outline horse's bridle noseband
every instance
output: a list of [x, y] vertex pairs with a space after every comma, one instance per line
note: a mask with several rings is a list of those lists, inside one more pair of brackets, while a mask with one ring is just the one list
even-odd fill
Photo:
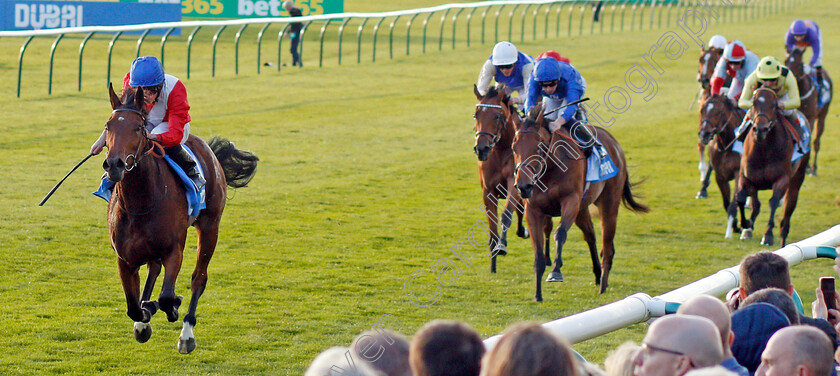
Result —
[[[155, 145], [154, 145], [141, 154], [141, 150], [145, 143], [143, 142], [139, 142], [136, 152], [126, 156], [126, 165], [125, 169], [127, 173], [134, 169], [141, 159], [148, 154], [154, 149]], [[130, 108], [120, 108], [112, 110], [112, 113], [123, 112], [133, 112], [141, 116], [142, 122], [139, 126], [142, 132], [142, 138], [148, 140], [148, 132], [147, 127], [148, 121], [146, 116], [138, 110]], [[127, 162], [130, 156], [133, 160], [130, 166]]]
[[[534, 129], [526, 129], [515, 131], [515, 135], [530, 133], [537, 134], [540, 140], [538, 145], [539, 155], [541, 160], [545, 160], [545, 152], [546, 148], [541, 135], [539, 131]], [[516, 164], [514, 170], [514, 176], [516, 176], [521, 168], [523, 163], [531, 158], [530, 156], [524, 159], [524, 161]], [[529, 167], [535, 175], [538, 171], [533, 168], [530, 163], [524, 164]]]
[[496, 131], [492, 133], [485, 131], [476, 131], [475, 136], [476, 140], [482, 136], [487, 136], [491, 137], [490, 148], [492, 149], [495, 145], [501, 138], [501, 134], [504, 130], [508, 122], [507, 118], [504, 114], [504, 109], [502, 105], [480, 103], [475, 106], [477, 107], [484, 108], [493, 108], [501, 110], [500, 114], [502, 119], [497, 122], [497, 127]]

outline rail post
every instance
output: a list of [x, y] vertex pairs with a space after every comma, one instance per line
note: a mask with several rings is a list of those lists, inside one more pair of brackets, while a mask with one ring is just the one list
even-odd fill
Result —
[[141, 35], [138, 39], [136, 49], [136, 57], [139, 57], [140, 55], [141, 48], [142, 44], [147, 36], [151, 30], [152, 29], [146, 29]]
[[281, 65], [282, 59], [281, 60], [282, 53], [282, 42], [284, 35], [285, 37], [286, 31], [290, 28], [291, 24], [292, 23], [286, 23], [286, 24], [278, 33], [278, 38], [277, 61], [277, 71], [280, 72], [282, 64]]
[[320, 31], [320, 35], [319, 40], [320, 40], [319, 55], [319, 67], [322, 67], [323, 55], [323, 48], [325, 33], [328, 26], [331, 23], [332, 19], [327, 19]]
[[20, 98], [20, 93], [22, 74], [22, 66], [23, 58], [25, 51], [27, 47], [34, 37], [35, 36], [29, 36], [21, 47], [20, 49], [18, 63], [18, 74], [17, 93], [17, 97]]
[[390, 24], [389, 37], [389, 54], [391, 59], [393, 59], [393, 33], [394, 27], [398, 21], [401, 16], [397, 15], [394, 19]]
[[358, 28], [357, 35], [357, 64], [360, 64], [361, 60], [361, 40], [364, 27], [369, 19], [370, 18], [364, 18]]
[[466, 22], [467, 42], [467, 47], [470, 47], [471, 43], [471, 20], [473, 13], [479, 8], [473, 7], [466, 17]]
[[78, 87], [77, 91], [81, 92], [82, 80], [82, 68], [83, 52], [86, 45], [89, 40], [96, 32], [90, 32], [83, 40], [80, 44], [79, 49], [79, 62]]
[[[187, 42], [187, 62], [186, 71], [187, 79], [189, 79], [191, 71], [190, 69], [191, 65], [191, 48], [194, 38], [197, 33], [203, 26], [197, 26], [189, 36]], [[109, 76], [110, 74], [110, 56], [109, 58]], [[110, 78], [109, 81], [110, 84]], [[113, 44], [113, 39], [112, 42]]]
[[[261, 74], [261, 42], [266, 30], [272, 23], [266, 23], [260, 30], [257, 35], [257, 47], [256, 66], [256, 70], [257, 74]], [[279, 60], [278, 63], [279, 66]]]
[[238, 75], [239, 71], [239, 66], [238, 62], [239, 54], [239, 42], [242, 34], [249, 24], [243, 24], [242, 26], [237, 32], [235, 36], [235, 75]]
[[[526, 4], [526, 6], [522, 13], [521, 22], [520, 42], [524, 42], [526, 20], [526, 16], [528, 12], [528, 11], [532, 4]], [[534, 29], [536, 29], [536, 22], [535, 20]]]
[[118, 38], [122, 35], [122, 31], [118, 32], [117, 32], [111, 40], [109, 44], [108, 51], [108, 59], [106, 77], [106, 86], [111, 83], [110, 82], [110, 76], [111, 70], [112, 56], [113, 48]]
[[165, 45], [170, 35], [175, 29], [176, 28], [169, 28], [165, 34], [161, 37], [161, 51], [160, 58], [161, 64], [165, 66]]
[[452, 20], [452, 49], [454, 50], [456, 46], [456, 27], [457, 19], [464, 9], [465, 8], [460, 8], [453, 17]]
[[64, 36], [64, 33], [58, 35], [58, 36], [53, 43], [50, 50], [50, 66], [48, 86], [48, 95], [51, 95], [52, 82], [54, 61], [54, 54], [58, 44]]
[[414, 20], [419, 14], [420, 13], [416, 14], [415, 14], [408, 20], [406, 28], [406, 56], [410, 56], [410, 32], [412, 24]]
[[211, 68], [211, 77], [215, 77], [216, 54], [216, 50], [218, 39], [222, 32], [226, 29], [226, 25], [222, 25], [219, 29], [214, 36], [212, 40], [212, 45]]
[[376, 62], [376, 51], [377, 33], [379, 28], [381, 24], [384, 20], [386, 18], [382, 17], [376, 24], [374, 27], [373, 31], [372, 62]]
[[346, 17], [344, 21], [340, 26], [338, 32], [338, 65], [341, 65], [342, 55], [342, 47], [343, 35], [343, 31], [348, 22], [353, 18], [351, 17]]
[[446, 9], [441, 17], [440, 23], [439, 42], [439, 51], [442, 51], [442, 44], [444, 32], [445, 22], [447, 16], [450, 10], [451, 9]]

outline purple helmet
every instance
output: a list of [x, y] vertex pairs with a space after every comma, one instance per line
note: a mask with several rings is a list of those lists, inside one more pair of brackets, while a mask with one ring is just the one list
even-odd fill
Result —
[[796, 20], [791, 24], [790, 29], [792, 34], [795, 35], [803, 35], [807, 33], [808, 28], [806, 22], [803, 20]]

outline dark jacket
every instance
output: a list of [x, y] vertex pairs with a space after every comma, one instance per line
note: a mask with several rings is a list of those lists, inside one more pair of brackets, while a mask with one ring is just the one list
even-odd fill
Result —
[[781, 310], [774, 306], [767, 303], [755, 303], [738, 309], [732, 316], [732, 330], [735, 335], [735, 339], [732, 345], [732, 352], [738, 363], [747, 368], [753, 375], [761, 362], [761, 355], [769, 339], [777, 330], [789, 326], [790, 322]]
[[837, 348], [837, 333], [834, 327], [827, 321], [823, 319], [817, 319], [809, 317], [803, 314], [799, 313], [799, 320], [802, 325], [807, 325], [815, 327], [826, 333], [831, 341], [833, 345], [835, 351]]

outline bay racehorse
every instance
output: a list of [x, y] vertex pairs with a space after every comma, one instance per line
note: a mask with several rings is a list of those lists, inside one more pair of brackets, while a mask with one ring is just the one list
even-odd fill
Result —
[[[525, 213], [532, 238], [536, 284], [535, 301], [542, 301], [541, 286], [542, 277], [550, 258], [543, 254], [543, 228], [547, 218], [560, 216], [561, 220], [555, 235], [557, 255], [547, 281], [561, 281], [562, 252], [569, 228], [574, 223], [581, 229], [592, 259], [595, 280], [601, 294], [606, 291], [613, 258], [615, 252], [614, 241], [619, 207], [622, 201], [630, 209], [637, 212], [648, 212], [648, 207], [636, 202], [631, 190], [624, 153], [619, 144], [612, 135], [602, 128], [592, 127], [600, 142], [604, 145], [618, 170], [616, 176], [607, 180], [589, 184], [585, 182], [586, 168], [586, 159], [581, 148], [565, 131], [550, 133], [547, 129], [541, 105], [537, 105], [517, 129], [513, 144], [517, 175], [516, 186], [525, 201]], [[588, 207], [592, 204], [598, 207], [601, 219], [602, 240], [601, 259], [596, 248], [595, 233]]]
[[735, 197], [728, 210], [730, 224], [735, 221], [736, 209], [740, 207], [742, 234], [742, 239], [751, 238], [753, 222], [745, 219], [743, 210], [747, 197], [759, 190], [772, 190], [773, 194], [769, 201], [770, 215], [766, 232], [761, 241], [763, 245], [769, 246], [774, 244], [772, 229], [775, 225], [775, 213], [783, 198], [785, 206], [783, 217], [780, 223], [780, 234], [782, 246], [786, 246], [786, 240], [790, 227], [790, 219], [795, 209], [798, 199], [799, 191], [804, 180], [806, 167], [811, 153], [807, 153], [795, 162], [790, 162], [795, 145], [793, 137], [782, 122], [783, 118], [777, 106], [778, 97], [772, 89], [760, 88], [753, 93], [753, 104], [749, 116], [753, 124], [744, 141]]
[[[817, 160], [820, 147], [820, 140], [825, 128], [825, 122], [831, 101], [829, 100], [824, 104], [822, 108], [818, 107], [819, 97], [818, 89], [809, 75], [805, 73], [802, 56], [803, 51], [799, 49], [795, 49], [786, 56], [786, 65], [796, 77], [800, 94], [801, 105], [799, 109], [808, 120], [810, 127], [810, 131], [813, 142], [813, 164], [809, 167], [811, 175], [817, 176]], [[823, 81], [829, 83], [832, 93], [833, 89], [832, 82], [827, 71], [823, 68]]]
[[[698, 60], [698, 69], [697, 80], [700, 85], [699, 100], [701, 115], [706, 101], [711, 95], [711, 81], [717, 62], [721, 58], [721, 54], [719, 50], [713, 47], [709, 47], [705, 49], [701, 49], [701, 54]], [[711, 169], [705, 157], [705, 149], [706, 143], [698, 142], [697, 146], [700, 158], [700, 162], [698, 166], [701, 182], [708, 187], [710, 177]], [[707, 192], [701, 190], [695, 198], [708, 198]], [[727, 76], [727, 80], [731, 79]]]
[[[146, 342], [152, 334], [150, 320], [158, 309], [166, 313], [169, 322], [177, 321], [182, 297], [175, 294], [175, 284], [181, 267], [188, 226], [196, 227], [198, 234], [197, 263], [191, 278], [191, 297], [188, 311], [184, 319], [178, 345], [179, 352], [186, 354], [196, 347], [193, 329], [196, 324], [196, 308], [207, 282], [207, 268], [216, 247], [221, 216], [225, 205], [227, 186], [244, 188], [254, 175], [258, 158], [252, 154], [237, 149], [227, 140], [215, 138], [209, 144], [190, 134], [187, 144], [195, 153], [205, 175], [206, 208], [196, 217], [188, 217], [184, 186], [162, 157], [162, 147], [149, 139], [146, 124], [147, 111], [142, 88], [126, 90], [120, 99], [109, 84], [110, 99], [113, 111], [106, 124], [108, 153], [103, 165], [109, 179], [116, 183], [108, 205], [108, 221], [111, 244], [117, 254], [119, 272], [127, 303], [127, 315], [135, 321], [134, 334], [138, 342]], [[163, 286], [157, 301], [150, 300], [154, 285], [162, 266], [165, 270]], [[144, 263], [148, 268], [148, 275], [141, 296], [139, 269]]]
[[[475, 111], [475, 140], [474, 151], [477, 157], [480, 181], [482, 188], [482, 197], [490, 231], [489, 248], [491, 252], [491, 273], [496, 273], [496, 255], [506, 255], [507, 243], [507, 231], [511, 224], [514, 210], [518, 215], [517, 236], [527, 239], [528, 233], [522, 223], [524, 208], [519, 192], [515, 189], [513, 152], [511, 146], [516, 126], [520, 123], [519, 117], [505, 92], [504, 87], [490, 87], [487, 93], [482, 96], [474, 85], [474, 93], [479, 101]], [[500, 222], [498, 215], [498, 199], [506, 199], [506, 204]], [[498, 229], [501, 224], [501, 237]]]
[[[701, 109], [701, 117], [699, 137], [700, 144], [709, 145], [709, 160], [711, 168], [715, 173], [715, 180], [721, 194], [724, 211], [727, 212], [731, 202], [732, 192], [730, 188], [729, 181], [737, 178], [740, 169], [741, 155], [732, 149], [735, 139], [734, 132], [745, 116], [745, 112], [737, 107], [734, 101], [723, 95], [712, 95], [705, 101], [705, 105]], [[754, 221], [760, 210], [760, 205], [755, 194], [752, 198], [752, 221]], [[727, 223], [726, 238], [731, 238], [733, 232], [741, 231], [734, 223]], [[706, 191], [709, 184], [707, 179], [702, 186], [698, 198], [703, 194], [707, 197]]]

